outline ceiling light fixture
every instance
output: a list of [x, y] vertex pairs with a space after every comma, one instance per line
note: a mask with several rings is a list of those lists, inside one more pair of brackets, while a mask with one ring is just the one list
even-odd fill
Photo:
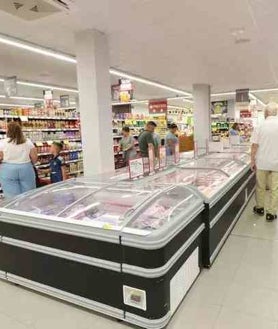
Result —
[[249, 91], [249, 96], [252, 100], [256, 100], [260, 105], [265, 106], [266, 106], [266, 104], [260, 100], [260, 99], [250, 92]]
[[0, 106], [9, 107], [26, 107], [30, 108], [28, 107], [33, 107], [33, 105], [21, 104], [14, 104], [0, 103]]
[[227, 96], [232, 96], [236, 95], [236, 92], [222, 92], [224, 93], [219, 93], [211, 94], [211, 97]]
[[60, 91], [64, 91], [74, 93], [78, 93], [78, 91], [77, 89], [73, 89], [65, 87], [61, 87], [57, 86], [43, 84], [30, 82], [24, 81], [17, 81], [17, 84], [20, 85], [32, 87], [46, 89], [48, 89]]
[[193, 96], [189, 93], [185, 91], [179, 89], [173, 88], [169, 86], [156, 82], [143, 78], [130, 74], [111, 68], [109, 71], [111, 75], [114, 75], [120, 77], [129, 79], [133, 81], [156, 87], [173, 92], [179, 95], [185, 95], [191, 97]]
[[0, 43], [26, 50], [32, 52], [50, 57], [67, 62], [74, 63], [78, 62], [77, 61], [74, 57], [69, 55], [54, 51], [55, 50], [45, 48], [29, 42], [27, 42], [14, 38], [1, 34], [0, 35]]

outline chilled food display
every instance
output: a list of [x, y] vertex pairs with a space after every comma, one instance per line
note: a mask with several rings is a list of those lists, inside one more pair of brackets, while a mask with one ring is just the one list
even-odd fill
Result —
[[149, 231], [156, 230], [163, 226], [180, 217], [184, 212], [194, 208], [198, 200], [198, 196], [190, 191], [181, 186], [177, 186], [179, 187], [171, 188], [166, 192], [161, 193], [158, 197], [153, 200], [143, 209], [134, 215], [134, 219], [130, 220], [125, 227], [141, 230]]
[[233, 160], [240, 161], [246, 164], [250, 164], [251, 160], [251, 158], [249, 154], [247, 153], [237, 153], [235, 152], [231, 153], [226, 152], [228, 153], [212, 153], [206, 156], [205, 158], [208, 159], [229, 159]]
[[230, 176], [234, 176], [241, 172], [244, 169], [245, 165], [244, 163], [238, 161], [226, 159], [222, 157], [222, 159], [216, 159], [202, 158], [195, 160], [191, 161], [181, 165], [184, 168], [202, 168], [219, 169], [221, 170]]

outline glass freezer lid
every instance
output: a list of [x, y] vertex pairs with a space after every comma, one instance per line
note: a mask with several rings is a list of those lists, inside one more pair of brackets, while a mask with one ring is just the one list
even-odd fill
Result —
[[[152, 176], [147, 179], [150, 184], [164, 185], [162, 184], [175, 185], [180, 184], [191, 185], [195, 186], [199, 191], [206, 199], [210, 199], [225, 186], [230, 179], [229, 176], [220, 170], [208, 169], [190, 168], [184, 168], [176, 167], [167, 170], [157, 175]], [[140, 181], [137, 182], [140, 184]]]
[[212, 153], [204, 157], [207, 159], [229, 159], [233, 160], [240, 161], [246, 164], [250, 164], [251, 160], [251, 158], [249, 154], [245, 153]]
[[91, 225], [91, 226], [103, 228], [107, 229], [120, 230], [126, 218], [130, 212], [140, 204], [142, 203], [151, 196], [151, 192], [143, 189], [139, 189], [133, 190], [127, 187], [118, 188], [118, 187], [114, 185], [91, 193], [66, 209], [58, 215], [63, 218], [74, 219]]
[[211, 159], [204, 157], [203, 157], [196, 160], [193, 160], [185, 163], [179, 166], [179, 167], [184, 168], [191, 168], [212, 169], [221, 170], [230, 176], [234, 176], [241, 172], [245, 165], [244, 163], [237, 161], [223, 158], [221, 159]]
[[4, 205], [4, 208], [31, 213], [52, 216], [58, 216], [58, 214], [70, 205], [76, 202], [85, 195], [91, 193], [100, 189], [107, 185], [107, 184], [96, 183], [96, 184], [73, 180], [70, 180], [65, 183], [60, 183], [48, 186], [48, 187], [32, 191], [17, 198], [15, 200]]
[[199, 209], [196, 207], [202, 205], [202, 201], [199, 195], [185, 186], [180, 185], [178, 186], [170, 187], [153, 197], [147, 202], [137, 209], [134, 214], [124, 227], [123, 231], [127, 233], [142, 235], [147, 235], [154, 231], [159, 229], [168, 224], [175, 225], [171, 222], [174, 222], [183, 216], [184, 216], [184, 220], [191, 215], [194, 210]]

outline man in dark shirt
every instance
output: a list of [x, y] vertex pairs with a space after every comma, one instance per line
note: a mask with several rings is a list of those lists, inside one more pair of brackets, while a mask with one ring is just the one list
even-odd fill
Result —
[[146, 126], [146, 128], [140, 135], [138, 140], [139, 144], [139, 147], [141, 154], [142, 157], [147, 157], [149, 156], [148, 151], [149, 147], [151, 147], [155, 148], [155, 144], [154, 137], [153, 132], [154, 134], [155, 129], [157, 126], [155, 122], [151, 121], [149, 121]]

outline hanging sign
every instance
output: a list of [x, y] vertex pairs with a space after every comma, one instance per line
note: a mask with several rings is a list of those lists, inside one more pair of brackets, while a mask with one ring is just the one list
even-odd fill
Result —
[[70, 102], [69, 95], [61, 95], [60, 98], [60, 107], [62, 108], [66, 108], [70, 107]]
[[155, 162], [154, 147], [150, 147], [148, 148], [149, 162], [149, 172], [150, 174], [154, 173], [155, 166]]
[[248, 103], [250, 102], [249, 97], [249, 89], [237, 89], [236, 92], [236, 103]]
[[53, 108], [53, 91], [51, 90], [44, 90], [43, 92], [44, 98], [44, 102], [45, 108], [51, 108], [49, 109]]
[[137, 178], [144, 175], [144, 169], [143, 158], [138, 158], [130, 160], [129, 161], [129, 178], [132, 179]]
[[180, 156], [179, 147], [179, 143], [175, 144], [175, 152], [174, 157], [175, 163], [179, 163], [180, 161]]
[[220, 101], [218, 102], [212, 102], [211, 105], [211, 114], [216, 115], [222, 115], [227, 113], [228, 111], [228, 101]]
[[17, 77], [15, 76], [11, 76], [13, 77], [8, 77], [4, 79], [4, 92], [7, 97], [16, 96], [17, 94]]
[[162, 100], [150, 100], [149, 103], [149, 114], [166, 114], [167, 112], [168, 104], [166, 99]]
[[166, 167], [167, 163], [166, 151], [166, 147], [164, 146], [160, 146], [159, 151], [159, 169], [164, 169]]
[[112, 101], [116, 102], [120, 101], [120, 84], [115, 84], [117, 85], [112, 85], [111, 87], [111, 91]]

